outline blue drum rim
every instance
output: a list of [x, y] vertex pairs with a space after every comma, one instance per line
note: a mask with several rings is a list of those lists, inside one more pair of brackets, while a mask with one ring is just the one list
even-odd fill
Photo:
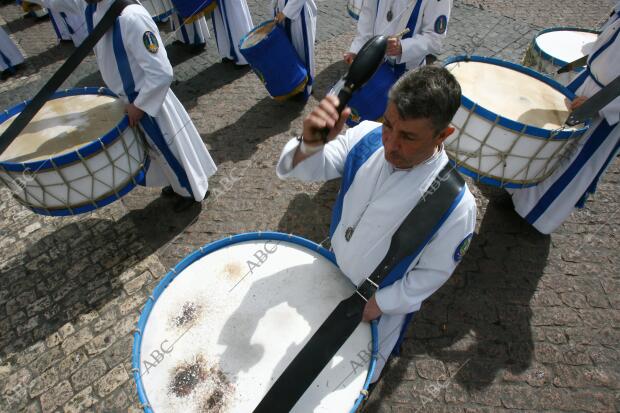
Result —
[[[579, 137], [587, 131], [590, 125], [589, 121], [584, 122], [584, 127], [572, 130], [564, 130], [556, 131], [545, 129], [515, 121], [499, 115], [488, 109], [475, 103], [464, 95], [461, 95], [461, 104], [467, 109], [494, 123], [497, 119], [497, 124], [507, 129], [534, 137], [553, 140], [566, 140]], [[490, 57], [461, 55], [449, 57], [443, 61], [442, 67], [455, 63], [471, 61], [491, 64], [511, 69], [525, 74], [545, 83], [563, 94], [572, 101], [576, 97], [574, 93], [553, 79], [538, 72], [532, 69], [518, 64]]]
[[45, 208], [35, 207], [24, 204], [18, 199], [18, 202], [37, 214], [51, 216], [70, 216], [90, 212], [108, 205], [125, 195], [138, 185], [145, 183], [146, 174], [150, 164], [150, 158], [147, 156], [143, 165], [127, 184], [119, 190], [112, 194], [101, 199], [95, 200], [89, 203], [72, 208]]
[[532, 182], [524, 183], [518, 183], [513, 181], [507, 180], [502, 180], [495, 178], [490, 177], [482, 174], [473, 169], [471, 169], [463, 164], [458, 164], [454, 159], [449, 159], [449, 162], [456, 167], [458, 171], [467, 176], [473, 179], [477, 182], [489, 185], [503, 188], [518, 189], [531, 187], [536, 186], [539, 182], [531, 183]]
[[[256, 26], [245, 35], [243, 36], [239, 42], [239, 49], [249, 50], [257, 46], [259, 44], [258, 43], [252, 46], [248, 47], [242, 47], [242, 46], [246, 39], [256, 31], [267, 25], [271, 24], [275, 24], [273, 20], [268, 20]], [[267, 35], [267, 37], [271, 35], [271, 30]]]
[[[87, 143], [72, 151], [59, 156], [37, 161], [21, 162], [16, 162], [0, 161], [0, 166], [7, 171], [15, 172], [34, 171], [42, 171], [73, 163], [78, 161], [82, 158], [86, 158], [100, 151], [102, 145], [107, 146], [115, 141], [129, 125], [128, 115], [124, 115], [120, 122], [113, 128], [100, 138], [89, 143]], [[52, 95], [49, 100], [70, 96], [87, 95], [103, 95], [118, 98], [118, 96], [108, 89], [103, 87], [86, 87], [82, 88], [72, 88], [57, 92]], [[29, 101], [25, 101], [6, 110], [0, 114], [0, 124], [4, 123], [8, 119], [24, 110]]]
[[167, 18], [171, 16], [174, 13], [175, 9], [173, 8], [161, 14], [156, 16], [152, 16], [152, 19], [156, 22], [162, 22], [162, 20]]
[[[277, 232], [265, 232], [260, 231], [237, 234], [208, 243], [189, 254], [173, 267], [156, 286], [143, 307], [133, 336], [134, 340], [132, 348], [132, 371], [139, 399], [145, 412], [153, 413], [144, 389], [140, 374], [140, 351], [142, 335], [150, 314], [156, 301], [171, 282], [184, 270], [196, 261], [209, 254], [225, 247], [247, 241], [260, 240], [268, 240], [285, 241], [305, 247], [318, 253], [338, 267], [335, 254], [316, 243], [299, 236]], [[378, 352], [378, 339], [377, 322], [371, 323], [372, 345], [372, 353], [369, 367], [363, 390], [367, 390], [375, 370]], [[354, 401], [354, 406], [350, 412], [354, 413], [365, 396], [361, 395]]]
[[[535, 52], [545, 60], [556, 66], [564, 66], [571, 62], [566, 62], [558, 58], [552, 56], [547, 53], [541, 49], [538, 45], [536, 41], [538, 37], [546, 33], [557, 31], [574, 31], [592, 33], [596, 34], [600, 34], [601, 32], [597, 30], [584, 28], [572, 27], [567, 27], [562, 26], [558, 27], [554, 27], [545, 29], [538, 32], [532, 41], [532, 47]], [[574, 68], [572, 72], [578, 73], [584, 70], [583, 66], [578, 68]]]

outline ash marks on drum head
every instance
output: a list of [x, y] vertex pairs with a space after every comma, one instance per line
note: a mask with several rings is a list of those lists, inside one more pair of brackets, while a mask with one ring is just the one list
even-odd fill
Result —
[[239, 281], [243, 275], [243, 268], [241, 263], [235, 261], [227, 263], [224, 267], [224, 274], [226, 278], [234, 282]]
[[172, 317], [171, 321], [171, 325], [176, 328], [187, 329], [195, 325], [200, 317], [202, 313], [202, 305], [197, 304], [193, 301], [185, 301], [182, 305], [180, 310], [177, 315]]
[[190, 403], [193, 404], [198, 412], [223, 413], [232, 397], [234, 391], [234, 387], [223, 372], [218, 368], [214, 366], [209, 367], [203, 355], [197, 355], [193, 361], [182, 363], [173, 369], [172, 379], [169, 384], [169, 393], [179, 398], [190, 399]]

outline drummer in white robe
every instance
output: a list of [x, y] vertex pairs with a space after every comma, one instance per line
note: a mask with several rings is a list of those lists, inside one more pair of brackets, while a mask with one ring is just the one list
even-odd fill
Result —
[[239, 51], [239, 45], [240, 41], [253, 27], [251, 16], [246, 0], [217, 0], [217, 6], [212, 14], [212, 19], [217, 47], [221, 59], [225, 62], [233, 62], [238, 66], [248, 65], [248, 63]]
[[173, 13], [170, 20], [171, 22], [171, 29], [175, 33], [177, 40], [184, 44], [191, 46], [194, 51], [201, 51], [205, 47], [207, 38], [211, 36], [210, 35], [207, 24], [206, 18], [203, 16], [189, 23], [185, 22], [182, 16], [177, 13]]
[[312, 91], [312, 86], [315, 75], [314, 46], [316, 35], [317, 7], [314, 0], [272, 0], [272, 5], [276, 21], [284, 27], [287, 36], [293, 45], [299, 57], [306, 67], [309, 77], [303, 96], [307, 99], [310, 95]]
[[[510, 190], [516, 211], [539, 231], [548, 234], [556, 230], [569, 216], [576, 207], [583, 207], [588, 196], [595, 192], [598, 181], [609, 165], [616, 157], [620, 149], [620, 96], [603, 108], [591, 122], [589, 130], [580, 139], [575, 149], [563, 160], [552, 175], [534, 187], [514, 190]], [[578, 96], [571, 104], [573, 110], [620, 75], [620, 1], [617, 1], [612, 15], [604, 26], [589, 55], [587, 69], [567, 86]]]
[[389, 38], [387, 54], [389, 63], [401, 74], [407, 71], [425, 64], [427, 55], [438, 55], [441, 51], [443, 41], [447, 34], [447, 29], [453, 0], [364, 0], [357, 25], [357, 34], [352, 43], [348, 52], [344, 54], [344, 61], [350, 64], [365, 42], [375, 35], [382, 35], [393, 36], [401, 32], [407, 27], [410, 31], [401, 38], [394, 37]]
[[[174, 209], [180, 211], [205, 198], [208, 188], [208, 179], [217, 169], [189, 116], [170, 88], [173, 77], [173, 72], [156, 25], [147, 11], [139, 4], [126, 6], [114, 25], [96, 44], [95, 52], [99, 68], [106, 85], [126, 103], [126, 109], [131, 125], [140, 125], [147, 137], [150, 162], [145, 184], [149, 186], [170, 185], [161, 192], [165, 195], [177, 195], [178, 199]], [[84, 13], [89, 31], [96, 25], [111, 5], [114, 0], [92, 0], [87, 3], [83, 0], [38, 0], [44, 2], [45, 6], [53, 9]]]
[[11, 38], [1, 27], [0, 30], [0, 71], [2, 71], [4, 76], [7, 73], [15, 73], [16, 66], [24, 62], [24, 57]]
[[[337, 97], [327, 96], [304, 121], [304, 130], [301, 140], [294, 138], [284, 146], [276, 171], [281, 179], [295, 178], [305, 181], [319, 181], [333, 179], [354, 173], [350, 186], [341, 188], [333, 215], [330, 231], [332, 247], [341, 270], [356, 285], [360, 285], [385, 256], [393, 234], [414, 207], [448, 161], [442, 142], [455, 130], [448, 125], [460, 104], [460, 86], [446, 69], [430, 66], [415, 70], [402, 77], [391, 90], [384, 124], [367, 121], [338, 135], [351, 110], [347, 108], [338, 119], [336, 111]], [[476, 205], [472, 195], [466, 187], [464, 195], [432, 239], [409, 265], [396, 282], [377, 291], [364, 310], [364, 319], [368, 321], [380, 317], [379, 326], [380, 357], [373, 381], [377, 380], [387, 358], [398, 346], [411, 315], [419, 309], [422, 302], [447, 281], [461, 259], [469, 244], [475, 227]], [[368, 147], [357, 142], [381, 138], [382, 143], [375, 152], [359, 149]], [[323, 127], [331, 128], [326, 145], [316, 138], [314, 132]], [[363, 162], [355, 174], [352, 169], [350, 158]]]

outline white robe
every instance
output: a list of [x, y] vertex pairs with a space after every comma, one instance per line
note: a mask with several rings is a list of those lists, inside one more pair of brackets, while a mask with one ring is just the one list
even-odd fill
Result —
[[171, 28], [175, 33], [176, 38], [184, 44], [197, 46], [198, 45], [204, 45], [208, 37], [210, 36], [206, 20], [204, 16], [199, 18], [188, 24], [182, 24], [183, 20], [182, 16], [175, 13], [171, 15]]
[[[312, 90], [312, 86], [315, 76], [315, 64], [314, 47], [316, 35], [317, 11], [317, 7], [314, 0], [272, 0], [272, 6], [274, 10], [274, 16], [280, 11], [289, 19], [284, 24], [285, 30], [290, 37], [292, 43], [300, 59], [304, 63], [309, 74], [309, 81], [304, 92], [308, 97]], [[288, 23], [290, 26], [290, 35], [286, 28]]]
[[[443, 149], [428, 160], [408, 171], [397, 171], [385, 160], [382, 146], [361, 166], [344, 198], [341, 218], [330, 241], [340, 269], [355, 285], [359, 285], [376, 267], [386, 254], [393, 234], [438, 174], [449, 160]], [[450, 276], [456, 267], [455, 252], [465, 238], [474, 232], [476, 216], [476, 205], [472, 194], [466, 188], [464, 196], [431, 241], [407, 269], [404, 277], [389, 286], [376, 291], [376, 300], [383, 313], [379, 322], [379, 359], [373, 382], [377, 379], [396, 343], [407, 314], [418, 310], [422, 302], [440, 287]], [[330, 142], [320, 151], [292, 168], [292, 159], [298, 145], [296, 138], [289, 141], [283, 150], [277, 166], [277, 174], [281, 179], [296, 178], [305, 181], [320, 181], [338, 178], [342, 175], [347, 155], [353, 146], [369, 132], [378, 127], [379, 123], [366, 121]], [[344, 237], [347, 227], [356, 228], [348, 242]]]
[[[166, 144], [180, 165], [181, 171], [175, 170], [156, 146], [151, 136], [146, 133], [149, 146], [149, 155], [151, 162], [146, 178], [146, 185], [157, 186], [171, 185], [175, 192], [183, 196], [192, 196], [197, 201], [202, 201], [208, 188], [208, 177], [214, 174], [217, 169], [190, 117], [169, 87], [173, 78], [173, 72], [156, 25], [147, 11], [140, 5], [130, 5], [125, 8], [118, 20], [129, 64], [138, 94], [133, 104], [154, 118], [162, 133]], [[128, 102], [113, 47], [113, 30], [109, 30], [95, 46], [96, 59], [104, 81], [108, 87], [124, 101]], [[87, 4], [82, 0], [44, 0], [47, 7], [83, 13]], [[156, 36], [159, 46], [156, 53], [149, 52], [143, 42], [143, 36], [148, 30]], [[95, 27], [114, 0], [105, 0], [99, 3], [93, 17]], [[182, 171], [186, 174], [191, 193], [181, 184]]]
[[78, 47], [88, 35], [86, 24], [83, 14], [77, 14], [73, 12], [62, 12], [51, 9], [49, 9], [50, 13], [50, 17], [58, 30], [57, 35], [60, 33], [59, 40], [72, 40], [75, 47]]
[[11, 70], [17, 65], [24, 62], [24, 57], [11, 38], [4, 30], [5, 29], [0, 28], [0, 71]]
[[[452, 6], [452, 0], [364, 0], [357, 26], [357, 34], [353, 41], [349, 50], [354, 53], [358, 53], [367, 40], [376, 35], [385, 35], [392, 36], [404, 31], [419, 2], [418, 15], [413, 33], [408, 34], [409, 38], [401, 39], [402, 54], [399, 58], [391, 57], [387, 59], [395, 64], [405, 63], [408, 70], [421, 66], [425, 63], [425, 57], [429, 54], [440, 55], [443, 41], [447, 34], [447, 27]], [[392, 21], [388, 21], [387, 16], [391, 9]], [[445, 25], [442, 24], [445, 17]]]
[[[592, 119], [590, 128], [581, 138], [569, 156], [565, 157], [552, 175], [534, 187], [522, 189], [509, 190], [516, 210], [523, 217], [539, 231], [547, 234], [553, 232], [567, 219], [586, 192], [590, 193], [594, 192], [596, 179], [601, 176], [620, 150], [620, 96], [600, 110], [598, 116]], [[601, 84], [606, 85], [620, 75], [620, 2], [616, 6], [616, 13], [608, 21], [592, 48], [588, 64], [593, 75]], [[593, 78], [584, 73], [572, 82], [579, 82], [582, 77], [587, 77], [576, 91], [577, 96], [590, 97], [601, 89]], [[595, 145], [601, 140], [600, 146]]]
[[251, 16], [246, 0], [217, 0], [217, 6], [212, 14], [212, 19], [218, 51], [221, 58], [225, 58], [233, 60], [238, 65], [247, 65], [248, 63], [239, 51], [239, 44], [241, 40], [253, 27]]
[[50, 21], [53, 27], [59, 41], [63, 41], [72, 40], [71, 34], [69, 29], [64, 19], [61, 14], [50, 9], [49, 10]]

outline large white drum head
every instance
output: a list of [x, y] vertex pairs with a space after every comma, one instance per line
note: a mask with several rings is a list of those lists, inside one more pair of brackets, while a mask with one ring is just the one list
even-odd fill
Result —
[[252, 30], [247, 36], [243, 38], [240, 47], [242, 49], [246, 49], [254, 46], [258, 44], [270, 34], [276, 24], [272, 22], [267, 22]]
[[560, 92], [542, 81], [528, 75], [509, 68], [487, 63], [474, 61], [466, 62], [449, 63], [446, 67], [455, 77], [461, 86], [463, 96], [480, 106], [508, 119], [544, 129], [553, 130], [560, 128], [568, 116], [568, 111], [565, 101], [566, 97]]
[[[47, 101], [37, 114], [20, 134], [0, 156], [0, 161], [21, 162], [35, 161], [58, 156], [74, 150], [81, 146], [96, 140], [117, 126], [124, 116], [124, 104], [118, 99], [110, 96], [89, 94], [82, 95], [68, 96]], [[0, 133], [4, 132], [18, 115], [15, 115], [0, 125]]]
[[566, 29], [559, 29], [542, 33], [536, 37], [535, 42], [539, 49], [556, 59], [559, 59], [567, 63], [571, 62], [580, 58], [585, 55], [589, 54], [591, 48], [598, 36], [596, 33]]
[[[354, 287], [334, 264], [319, 254], [295, 243], [270, 240], [256, 240], [233, 244], [207, 254], [180, 272], [156, 300], [143, 329], [140, 350], [140, 373], [145, 395], [153, 412], [251, 412], [275, 380], [340, 301], [353, 293]], [[368, 371], [371, 336], [369, 325], [362, 323], [295, 406], [294, 412], [343, 412], [351, 409], [362, 388]]]

